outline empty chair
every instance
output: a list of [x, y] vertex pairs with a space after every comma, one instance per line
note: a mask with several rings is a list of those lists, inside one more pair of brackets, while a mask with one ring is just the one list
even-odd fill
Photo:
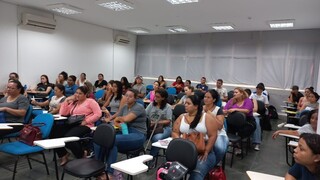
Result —
[[166, 89], [169, 95], [176, 95], [176, 88], [172, 87], [169, 87]]
[[103, 95], [105, 91], [106, 90], [101, 89], [101, 90], [96, 91], [94, 95], [95, 99], [97, 100], [103, 97]]
[[173, 112], [174, 117], [173, 118], [174, 120], [178, 118], [181, 114], [186, 113], [185, 106], [182, 104], [178, 104], [174, 107]]
[[99, 157], [99, 160], [90, 158], [75, 159], [67, 163], [64, 167], [61, 180], [62, 179], [63, 180], [64, 176], [64, 173], [66, 173], [76, 177], [83, 178], [90, 178], [99, 175], [105, 171], [105, 165], [104, 161], [105, 157], [108, 157], [110, 151], [114, 145], [115, 139], [115, 129], [109, 124], [102, 124], [100, 125], [99, 125], [94, 133], [93, 138], [93, 142], [99, 146], [100, 146], [101, 150], [96, 156]]
[[154, 85], [150, 84], [146, 86], [147, 93], [148, 93], [153, 90], [154, 90], [153, 86]]

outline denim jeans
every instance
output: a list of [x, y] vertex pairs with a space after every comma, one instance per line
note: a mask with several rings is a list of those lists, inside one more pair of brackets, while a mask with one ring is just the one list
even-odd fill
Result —
[[252, 136], [253, 140], [252, 140], [254, 144], [261, 144], [261, 132], [260, 121], [259, 117], [255, 116], [254, 117], [256, 124], [256, 128]]
[[198, 158], [196, 168], [190, 173], [190, 177], [189, 180], [197, 180], [204, 179], [207, 174], [216, 164], [216, 158], [215, 154], [213, 150], [211, 150], [207, 157], [207, 159], [203, 161], [200, 161]]
[[[158, 142], [156, 141], [161, 140], [167, 138], [171, 136], [172, 128], [169, 126], [168, 126], [163, 129], [163, 133], [160, 133], [153, 136], [151, 140], [153, 144], [153, 142]], [[152, 146], [150, 151], [150, 155], [155, 156], [157, 156], [158, 153], [160, 148], [154, 147]]]
[[218, 134], [216, 141], [214, 145], [214, 150], [216, 157], [216, 162], [219, 163], [223, 158], [227, 150], [229, 140], [227, 135], [225, 133], [223, 134]]
[[[142, 146], [143, 146], [144, 142], [145, 142], [146, 138], [145, 134], [133, 128], [128, 128], [129, 132], [129, 134], [128, 135], [124, 135], [119, 133], [116, 134], [115, 143], [113, 147], [110, 151], [109, 155], [107, 158], [106, 171], [111, 174], [113, 173], [114, 169], [109, 166], [117, 161], [118, 151], [118, 149], [122, 151], [134, 150]], [[95, 143], [94, 146], [95, 154], [98, 155], [100, 151], [100, 149]], [[96, 159], [99, 159], [101, 157], [96, 157]]]

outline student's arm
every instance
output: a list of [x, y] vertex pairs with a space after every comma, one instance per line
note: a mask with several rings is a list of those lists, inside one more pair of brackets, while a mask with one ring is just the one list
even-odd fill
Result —
[[287, 173], [285, 177], [285, 180], [296, 180], [296, 178], [291, 175], [288, 173]]
[[206, 119], [205, 123], [207, 131], [207, 134], [209, 138], [207, 141], [205, 148], [205, 151], [203, 155], [200, 155], [200, 160], [206, 160], [209, 153], [212, 149], [216, 141], [217, 136], [218, 126], [217, 121], [216, 121], [212, 118], [213, 117], [207, 114], [204, 114]]
[[171, 138], [179, 138], [181, 133], [180, 130], [180, 126], [182, 118], [184, 114], [182, 114], [178, 117], [179, 118], [175, 120], [173, 127], [171, 136], [173, 137]]
[[120, 102], [120, 104], [118, 110], [115, 114], [110, 117], [111, 119], [111, 120], [116, 118], [120, 112], [121, 108], [126, 104], [126, 98], [127, 97], [123, 96]]
[[47, 100], [44, 102], [40, 102], [33, 100], [32, 99], [31, 104], [42, 107], [44, 107], [49, 105], [49, 100]]
[[299, 134], [297, 130], [279, 130], [275, 132], [274, 132], [272, 136], [273, 140], [274, 139], [281, 133], [281, 134], [285, 134], [290, 135], [299, 136]]

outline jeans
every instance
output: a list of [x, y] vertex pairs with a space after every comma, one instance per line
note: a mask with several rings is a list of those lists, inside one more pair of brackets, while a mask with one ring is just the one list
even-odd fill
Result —
[[211, 150], [207, 157], [207, 159], [203, 161], [200, 161], [198, 158], [196, 168], [192, 171], [191, 171], [189, 180], [199, 180], [204, 179], [208, 172], [212, 169], [213, 169], [216, 164], [216, 158], [215, 154], [213, 150]]
[[227, 150], [229, 140], [227, 135], [225, 134], [218, 134], [216, 141], [214, 145], [214, 150], [216, 157], [216, 162], [219, 163], [223, 158]]
[[[172, 128], [169, 126], [168, 126], [163, 129], [163, 133], [159, 133], [153, 136], [151, 140], [152, 142], [153, 143], [159, 141], [157, 140], [161, 140], [167, 138], [171, 136]], [[155, 156], [157, 156], [158, 153], [160, 148], [159, 148], [152, 146], [150, 151], [150, 155]]]
[[259, 117], [255, 116], [254, 116], [256, 124], [256, 128], [252, 136], [253, 140], [253, 143], [256, 144], [261, 144], [261, 132], [260, 121]]
[[[106, 171], [111, 174], [113, 173], [114, 169], [109, 166], [117, 161], [118, 152], [118, 148], [121, 151], [127, 151], [136, 149], [143, 146], [144, 142], [145, 142], [146, 138], [145, 134], [133, 128], [128, 128], [129, 132], [129, 134], [127, 135], [120, 134], [121, 132], [116, 134], [115, 143], [113, 147], [110, 151], [109, 155], [107, 158]], [[95, 144], [94, 145], [94, 150], [96, 155], [98, 155], [100, 151], [100, 147]], [[96, 159], [99, 159], [101, 157], [96, 157]]]

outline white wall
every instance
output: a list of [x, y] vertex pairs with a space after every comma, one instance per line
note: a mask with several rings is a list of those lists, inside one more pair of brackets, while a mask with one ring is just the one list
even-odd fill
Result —
[[34, 85], [40, 81], [40, 75], [44, 74], [48, 75], [51, 82], [53, 82], [61, 71], [66, 71], [70, 75], [72, 74], [78, 76], [83, 72], [87, 73], [87, 78], [92, 82], [96, 81], [98, 73], [103, 73], [106, 80], [115, 79], [120, 79], [121, 75], [130, 78], [134, 76], [135, 49], [135, 43], [136, 35], [128, 34], [132, 44], [125, 46], [112, 43], [117, 32], [111, 29], [98, 26], [82, 22], [59, 16], [55, 16], [57, 23], [56, 29], [52, 31], [39, 28], [29, 27], [17, 25], [19, 21], [21, 12], [44, 13], [30, 9], [18, 7], [13, 5], [0, 2], [0, 56], [1, 60], [0, 73], [1, 80], [0, 87], [4, 87], [8, 78], [8, 74], [13, 71], [19, 73], [22, 84]]

